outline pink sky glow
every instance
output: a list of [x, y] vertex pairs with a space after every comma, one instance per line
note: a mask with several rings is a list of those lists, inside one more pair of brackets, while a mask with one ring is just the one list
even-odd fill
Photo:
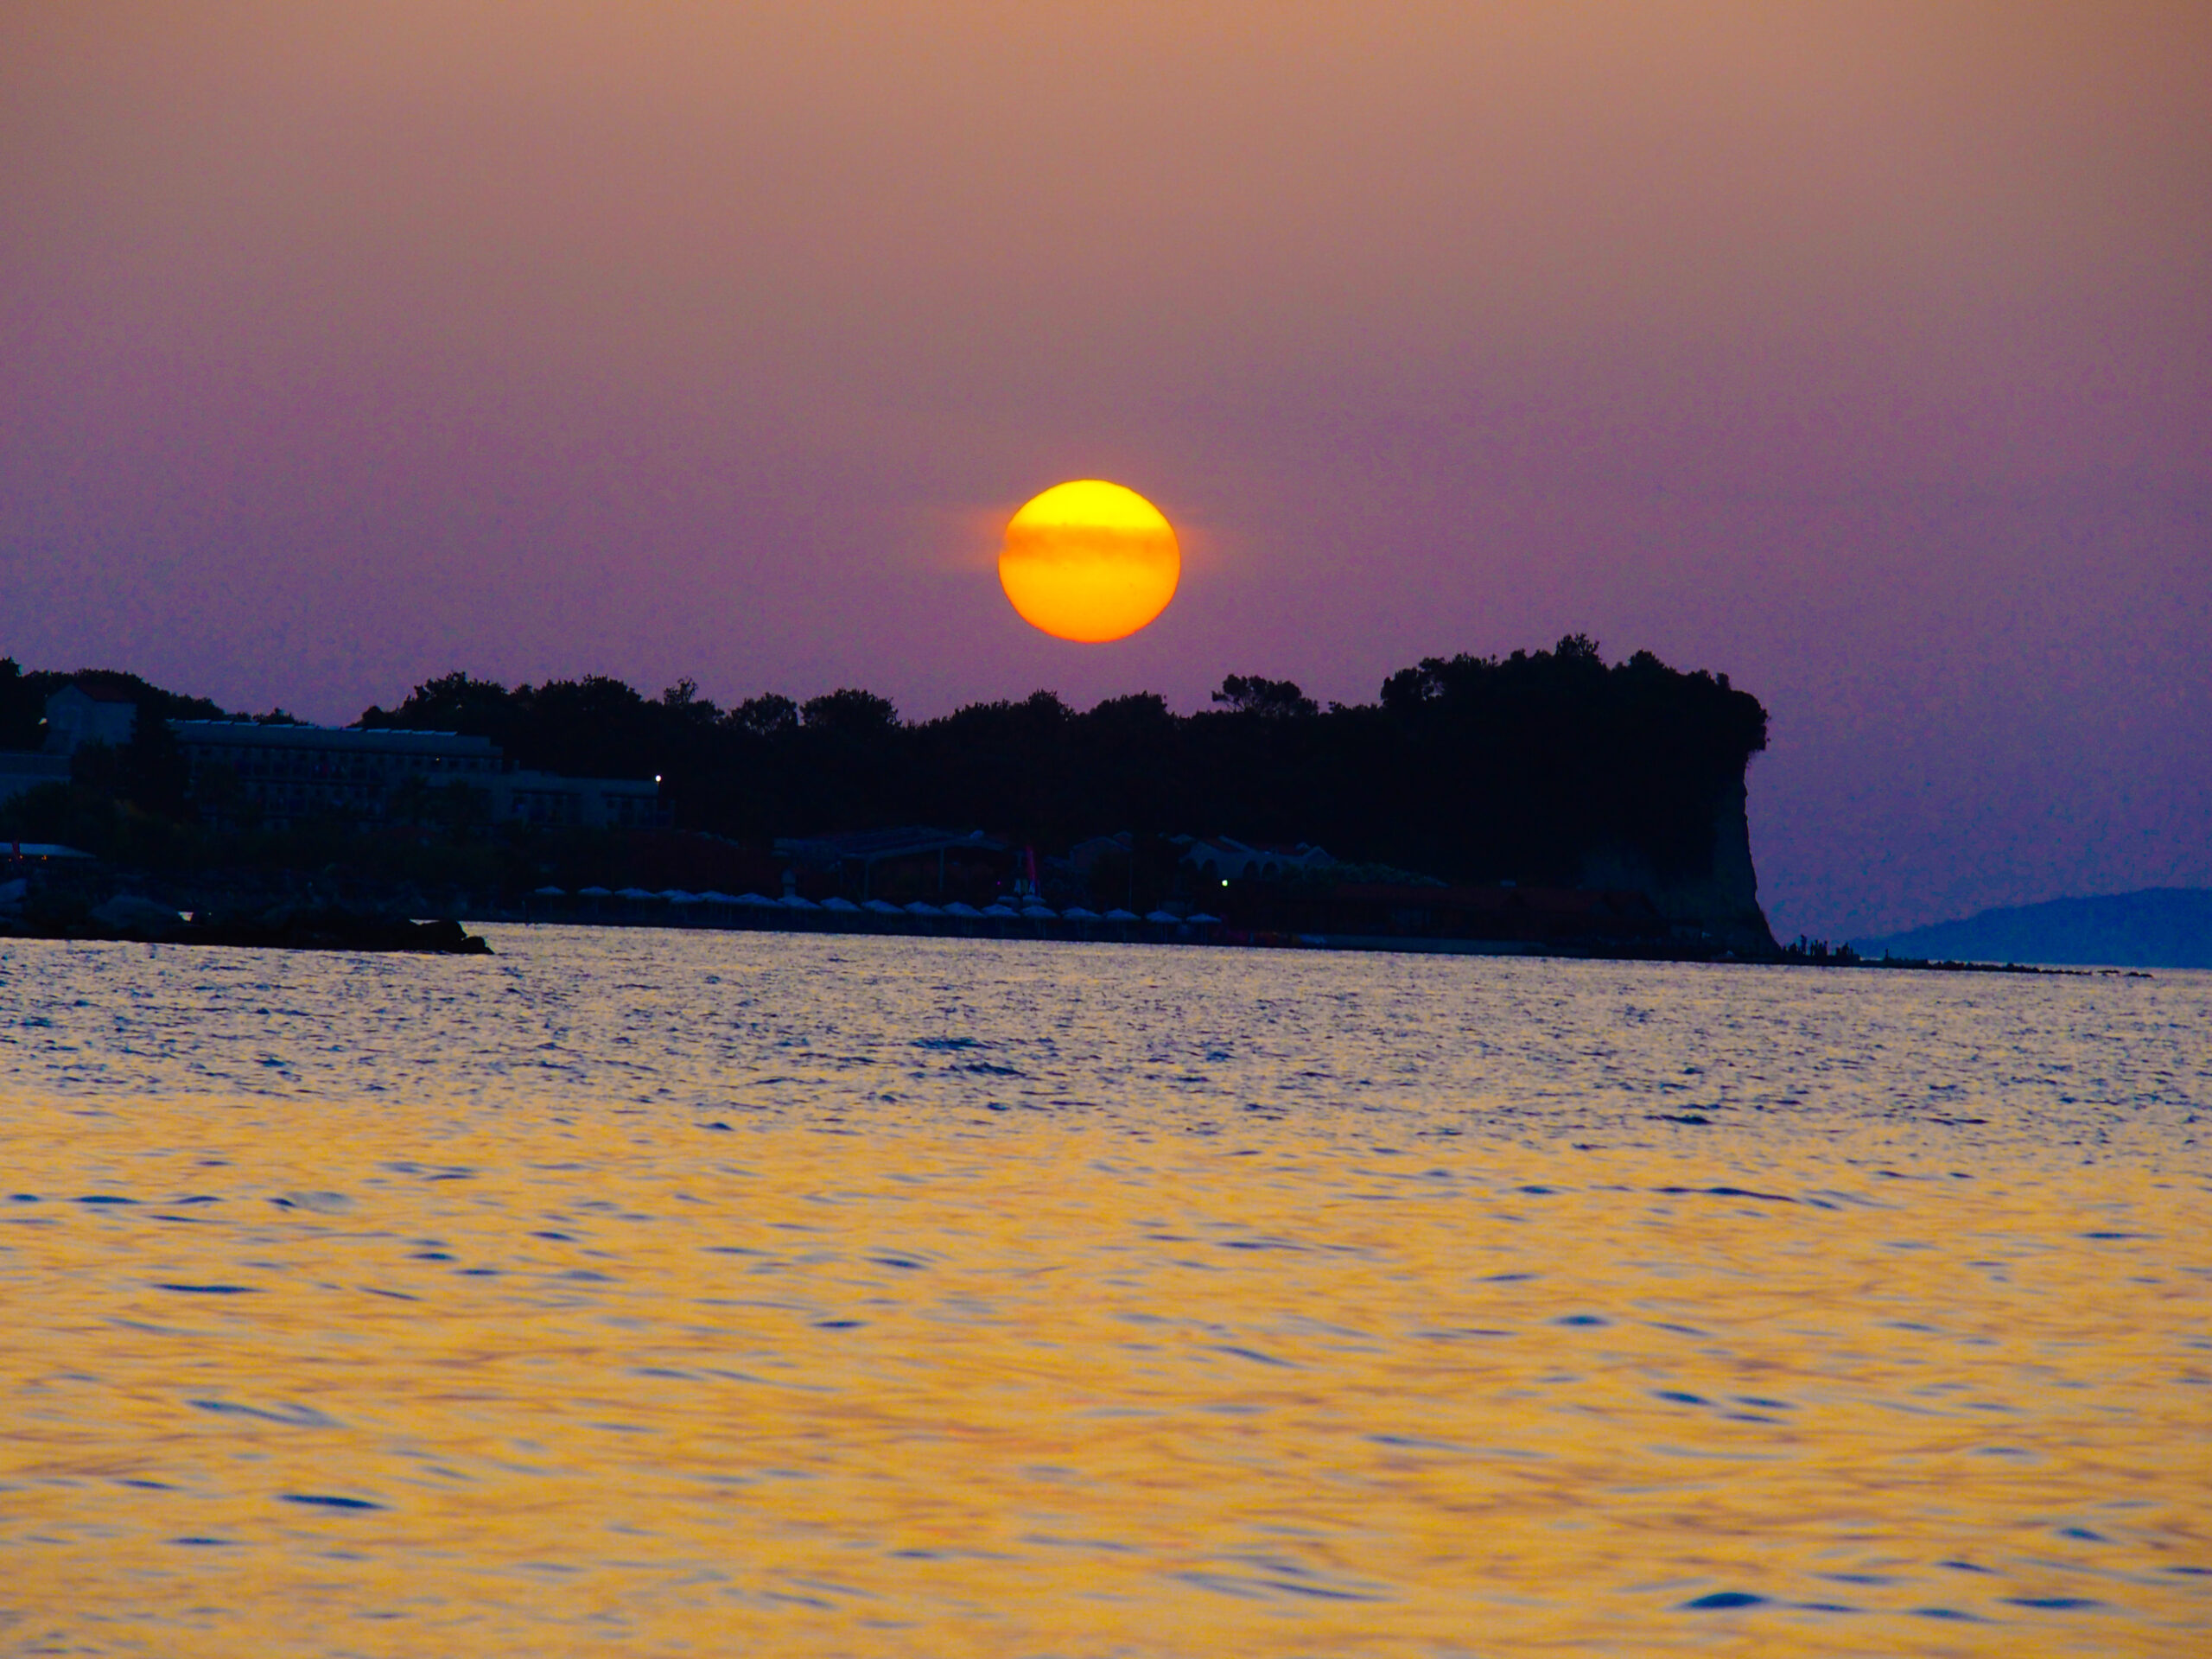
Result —
[[[343, 721], [452, 667], [511, 680], [607, 671], [653, 691], [687, 674], [717, 699], [865, 684], [917, 716], [1049, 686], [1076, 704], [1144, 688], [1194, 709], [1226, 672], [1263, 673], [1350, 702], [1421, 655], [1546, 645], [1566, 631], [1729, 673], [1772, 710], [1773, 747], [1752, 769], [1754, 843], [1777, 931], [1844, 936], [2068, 893], [2212, 883], [2212, 10], [2196, 4], [440, 4], [11, 7], [0, 24], [0, 650], [31, 666], [118, 665], [231, 704]], [[1158, 624], [1116, 645], [1067, 645], [1026, 627], [997, 590], [995, 524], [1037, 489], [1083, 475], [1117, 479], [1155, 500], [1185, 533], [1184, 586]]]

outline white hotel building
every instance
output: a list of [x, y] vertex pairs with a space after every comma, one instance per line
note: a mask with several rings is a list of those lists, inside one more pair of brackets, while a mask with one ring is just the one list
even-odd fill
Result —
[[275, 829], [321, 815], [375, 822], [392, 817], [396, 798], [412, 784], [429, 791], [457, 784], [483, 793], [486, 821], [590, 829], [658, 827], [667, 822], [657, 780], [577, 779], [512, 768], [489, 739], [452, 733], [330, 728], [245, 721], [181, 720], [168, 724], [191, 769], [192, 793], [203, 815], [218, 820], [250, 804], [260, 823]]

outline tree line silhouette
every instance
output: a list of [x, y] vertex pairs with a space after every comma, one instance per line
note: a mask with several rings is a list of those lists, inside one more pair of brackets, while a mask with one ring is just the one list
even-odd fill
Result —
[[[1766, 745], [1766, 711], [1723, 676], [1674, 671], [1645, 651], [1608, 666], [1590, 639], [1572, 634], [1548, 651], [1429, 658], [1389, 677], [1374, 703], [1320, 707], [1292, 682], [1230, 675], [1205, 712], [1178, 715], [1155, 694], [1125, 695], [1077, 711], [1047, 690], [908, 722], [886, 697], [849, 688], [802, 702], [771, 693], [721, 709], [685, 680], [654, 698], [603, 676], [509, 687], [457, 672], [418, 685], [397, 707], [365, 710], [359, 726], [454, 731], [491, 738], [517, 765], [575, 776], [659, 777], [674, 825], [744, 842], [918, 823], [987, 830], [1051, 855], [1089, 836], [1131, 830], [1143, 842], [1177, 833], [1232, 836], [1252, 843], [1318, 842], [1344, 861], [1395, 867], [1457, 882], [1574, 883], [1598, 852], [1639, 855], [1662, 877], [1702, 874], [1713, 855], [1716, 814], [1734, 804], [1747, 760]], [[0, 832], [91, 846], [109, 856], [146, 864], [391, 861], [339, 823], [238, 844], [200, 824], [168, 720], [226, 717], [220, 707], [116, 671], [27, 672], [0, 660], [0, 747], [35, 747], [45, 696], [73, 679], [124, 692], [139, 702], [138, 734], [119, 750], [81, 750], [70, 790], [39, 791], [0, 809]], [[503, 871], [499, 884], [530, 879], [529, 831], [454, 813], [448, 862]], [[411, 834], [434, 833], [437, 815], [420, 815]]]
[[1338, 857], [1425, 872], [1454, 881], [1574, 882], [1589, 855], [1611, 848], [1643, 855], [1661, 874], [1696, 874], [1711, 859], [1716, 812], [1732, 801], [1750, 757], [1766, 746], [1766, 710], [1723, 676], [1674, 671], [1646, 651], [1608, 666], [1592, 639], [1575, 633], [1548, 651], [1428, 658], [1388, 677], [1375, 704], [1319, 706], [1291, 682], [1230, 675], [1207, 711], [1180, 716], [1148, 692], [1110, 699], [1079, 712], [1047, 690], [906, 722], [887, 698], [849, 688], [800, 702], [771, 693], [721, 709], [686, 679], [654, 699], [605, 676], [508, 687], [456, 672], [420, 685], [396, 708], [365, 710], [360, 726], [455, 731], [488, 737], [521, 766], [580, 776], [659, 777], [676, 825], [747, 841], [917, 823], [980, 828], [1055, 852], [1098, 833], [1225, 834], [1254, 842], [1318, 842]]

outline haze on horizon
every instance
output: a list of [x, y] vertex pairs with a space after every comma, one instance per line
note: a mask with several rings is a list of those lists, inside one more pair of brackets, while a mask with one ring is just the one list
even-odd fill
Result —
[[[31, 666], [118, 665], [226, 702], [342, 721], [454, 667], [510, 681], [607, 671], [652, 690], [689, 675], [717, 700], [863, 684], [916, 715], [1050, 686], [1076, 704], [1145, 688], [1193, 709], [1226, 672], [1267, 674], [1351, 702], [1421, 656], [1543, 645], [1568, 632], [1731, 675], [1772, 711], [1772, 747], [1751, 773], [1755, 850], [1777, 932], [1866, 933], [2057, 895], [2212, 882], [2212, 10], [2190, 4], [1441, 6], [837, 4], [800, 7], [14, 5], [0, 16], [0, 648]], [[1159, 622], [1110, 646], [1046, 639], [1006, 605], [993, 567], [1005, 514], [1048, 483], [1110, 477], [1156, 500], [1184, 537], [1184, 585]]]

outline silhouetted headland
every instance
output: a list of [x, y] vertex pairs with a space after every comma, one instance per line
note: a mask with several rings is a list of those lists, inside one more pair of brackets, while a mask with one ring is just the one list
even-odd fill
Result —
[[114, 671], [26, 672], [0, 663], [0, 834], [90, 852], [99, 870], [41, 867], [40, 886], [121, 888], [186, 909], [236, 912], [283, 901], [387, 913], [962, 931], [969, 922], [1052, 923], [1055, 934], [1770, 960], [1779, 953], [1759, 905], [1745, 814], [1745, 768], [1766, 744], [1766, 710], [1723, 676], [1674, 670], [1645, 652], [1611, 665], [1579, 634], [1545, 652], [1431, 658], [1389, 677], [1374, 703], [1319, 705], [1293, 683], [1230, 675], [1206, 711], [1182, 716], [1147, 693], [1074, 710], [1049, 691], [909, 722], [882, 696], [848, 689], [802, 702], [769, 694], [722, 709], [684, 681], [655, 699], [605, 677], [510, 687], [452, 673], [340, 730], [304, 726], [280, 710], [251, 718]]

